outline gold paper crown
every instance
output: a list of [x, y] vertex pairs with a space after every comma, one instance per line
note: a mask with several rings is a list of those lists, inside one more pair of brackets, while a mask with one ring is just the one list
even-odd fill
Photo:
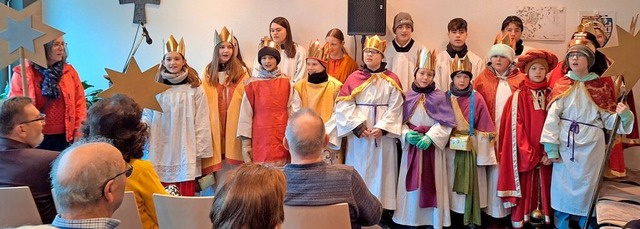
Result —
[[427, 50], [427, 48], [425, 47], [420, 48], [417, 53], [416, 66], [418, 68], [425, 68], [429, 70], [435, 70], [436, 62], [436, 54], [435, 50]]
[[328, 51], [329, 47], [327, 42], [322, 46], [320, 46], [320, 42], [316, 39], [315, 41], [311, 41], [309, 47], [307, 55], [307, 58], [312, 58], [326, 63], [328, 58], [329, 50]]
[[364, 45], [363, 50], [369, 48], [374, 49], [384, 54], [387, 44], [386, 40], [381, 40], [379, 36], [376, 35], [372, 37], [367, 37]]
[[451, 72], [454, 73], [460, 71], [472, 72], [472, 64], [469, 59], [468, 56], [465, 55], [464, 57], [460, 58], [456, 55], [450, 64]]
[[497, 44], [504, 44], [510, 47], [515, 50], [515, 43], [512, 43], [508, 33], [505, 33], [503, 36], [502, 32], [498, 32], [494, 41], [494, 45]]
[[165, 50], [164, 54], [166, 54], [170, 52], [177, 52], [185, 56], [185, 45], [183, 39], [181, 38], [179, 44], [176, 40], [173, 36], [174, 35], [170, 35], [165, 45]]
[[596, 34], [594, 30], [599, 29], [604, 32], [604, 27], [603, 23], [600, 22], [595, 20], [590, 20], [582, 23], [577, 27], [577, 31], [575, 32], [585, 32], [590, 33], [594, 35]]
[[586, 38], [586, 36], [587, 34], [583, 32], [579, 32], [574, 35], [574, 39], [571, 40], [569, 44], [569, 48], [570, 48], [576, 45], [584, 45], [588, 47], [591, 51], [595, 53], [596, 49], [593, 43], [593, 42]]
[[216, 46], [221, 43], [224, 42], [228, 42], [233, 44], [233, 33], [229, 31], [226, 27], [223, 27], [219, 34], [217, 30], [215, 30], [214, 39], [214, 46]]
[[279, 52], [281, 50], [280, 45], [279, 45], [274, 41], [269, 38], [269, 37], [266, 36], [262, 38], [260, 44], [259, 42], [259, 46], [258, 50], [259, 50], [265, 47], [268, 47], [276, 49]]

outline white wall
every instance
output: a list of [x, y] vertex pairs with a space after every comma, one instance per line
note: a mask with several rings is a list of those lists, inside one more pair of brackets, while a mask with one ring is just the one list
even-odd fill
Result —
[[[242, 52], [249, 65], [256, 56], [259, 39], [268, 34], [269, 23], [274, 17], [283, 16], [291, 21], [294, 40], [306, 47], [311, 39], [323, 39], [328, 30], [336, 26], [347, 33], [347, 0], [270, 0], [162, 0], [160, 5], [147, 5], [147, 28], [154, 41], [152, 45], [142, 44], [135, 57], [143, 70], [159, 63], [163, 54], [163, 41], [171, 34], [185, 38], [187, 62], [199, 71], [212, 59], [214, 29], [221, 29], [223, 25], [233, 30], [241, 45]], [[393, 38], [390, 29], [394, 15], [401, 11], [410, 12], [415, 22], [414, 38], [428, 47], [441, 51], [447, 43], [447, 23], [451, 18], [464, 17], [469, 23], [468, 46], [478, 55], [485, 56], [504, 18], [514, 13], [517, 7], [523, 4], [535, 6], [566, 6], [566, 38], [571, 35], [579, 21], [579, 11], [617, 11], [618, 23], [628, 29], [631, 17], [640, 11], [640, 4], [635, 0], [591, 0], [571, 1], [543, 0], [533, 1], [487, 0], [428, 1], [424, 0], [387, 0], [387, 38]], [[67, 33], [65, 37], [70, 53], [69, 61], [80, 73], [81, 78], [101, 88], [107, 88], [107, 82], [102, 77], [105, 73], [104, 68], [122, 70], [137, 27], [132, 21], [134, 4], [121, 5], [115, 0], [44, 0], [44, 16], [46, 23]], [[566, 42], [543, 42], [525, 41], [526, 45], [550, 50], [558, 54], [564, 54]], [[353, 53], [353, 36], [347, 39], [347, 50]]]

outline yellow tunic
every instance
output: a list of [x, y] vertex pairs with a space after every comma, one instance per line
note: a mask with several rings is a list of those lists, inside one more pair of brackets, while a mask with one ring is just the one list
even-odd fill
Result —
[[315, 111], [323, 120], [326, 123], [331, 117], [335, 103], [335, 100], [343, 84], [332, 76], [329, 76], [327, 81], [319, 84], [315, 84], [307, 82], [307, 77], [295, 84], [294, 88], [300, 96], [302, 104], [302, 107], [309, 108]]
[[[207, 71], [203, 71], [201, 79], [203, 80], [202, 86], [205, 92], [210, 110], [210, 118], [213, 141], [213, 157], [202, 160], [203, 175], [222, 169], [222, 157], [223, 153], [228, 164], [239, 164], [243, 163], [241, 144], [240, 140], [235, 137], [237, 132], [238, 121], [240, 106], [244, 92], [244, 81], [250, 78], [246, 71], [235, 87], [229, 100], [226, 115], [226, 125], [224, 139], [221, 134], [222, 130], [218, 100], [219, 96], [217, 86], [210, 85], [206, 80]], [[225, 81], [229, 78], [225, 77]]]

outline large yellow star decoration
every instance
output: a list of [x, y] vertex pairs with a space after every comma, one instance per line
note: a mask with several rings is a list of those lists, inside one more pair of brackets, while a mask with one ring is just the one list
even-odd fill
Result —
[[142, 72], [134, 58], [132, 57], [125, 73], [118, 72], [110, 69], [104, 68], [113, 84], [105, 91], [97, 95], [102, 98], [108, 98], [115, 94], [124, 94], [130, 97], [140, 105], [141, 107], [163, 112], [162, 108], [156, 99], [156, 95], [170, 88], [170, 86], [155, 81], [155, 76], [158, 70], [159, 65], [156, 65]]
[[632, 24], [630, 33], [618, 25], [616, 25], [619, 43], [619, 45], [614, 47], [601, 48], [599, 50], [609, 58], [613, 60], [613, 62], [603, 74], [606, 76], [613, 76], [620, 75], [624, 76], [625, 88], [633, 88], [640, 78], [640, 64], [637, 63], [640, 58], [640, 36], [636, 35], [632, 35], [635, 31], [633, 22]]
[[45, 44], [63, 35], [64, 33], [43, 23], [42, 18], [42, 5], [41, 1], [36, 1], [21, 11], [19, 12], [3, 4], [0, 4], [0, 68], [4, 68], [21, 57], [19, 52], [23, 51], [24, 57], [42, 66], [47, 66], [47, 60], [45, 55], [44, 44]]

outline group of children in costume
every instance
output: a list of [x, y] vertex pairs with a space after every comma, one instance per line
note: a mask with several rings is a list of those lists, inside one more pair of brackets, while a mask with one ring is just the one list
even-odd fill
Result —
[[[415, 24], [408, 13], [400, 13], [394, 18], [393, 31], [396, 36], [391, 47], [377, 36], [368, 37], [363, 48], [363, 64], [360, 70], [344, 49], [344, 35], [336, 28], [328, 32], [324, 46], [317, 41], [311, 43], [307, 51], [293, 41], [288, 21], [280, 16], [270, 23], [271, 39], [263, 38], [254, 69], [248, 69], [239, 58], [238, 43], [225, 27], [214, 38], [215, 49], [211, 63], [206, 66], [200, 77], [186, 64], [183, 41], [168, 40], [158, 80], [173, 87], [157, 96], [164, 112], [146, 110], [144, 116], [151, 129], [148, 155], [163, 183], [177, 185], [183, 195], [194, 195], [197, 189], [205, 189], [211, 184], [195, 178], [211, 176], [215, 172], [227, 170], [228, 165], [246, 162], [267, 163], [282, 166], [289, 161], [289, 153], [282, 144], [288, 116], [302, 107], [310, 107], [325, 120], [333, 151], [327, 157], [335, 163], [336, 154], [344, 155], [344, 163], [353, 166], [363, 178], [369, 189], [380, 201], [384, 209], [394, 210], [394, 223], [410, 226], [432, 225], [436, 228], [484, 224], [481, 211], [494, 218], [510, 217], [512, 226], [520, 229], [529, 220], [531, 211], [541, 209], [544, 223], [550, 224], [553, 218], [557, 227], [566, 229], [571, 216], [579, 216], [583, 225], [605, 147], [605, 129], [612, 129], [616, 116], [621, 118], [620, 134], [629, 134], [634, 122], [633, 113], [622, 103], [617, 103], [613, 89], [600, 72], [591, 71], [596, 62], [596, 46], [586, 30], [575, 33], [561, 67], [557, 57], [549, 51], [525, 48], [518, 36], [500, 36], [484, 61], [466, 47], [467, 23], [461, 18], [452, 19], [448, 25], [449, 41], [446, 50], [439, 53], [426, 49], [411, 38]], [[510, 15], [502, 25], [504, 34], [522, 32], [522, 20]], [[551, 69], [566, 68], [550, 88], [546, 77]], [[456, 215], [462, 218], [461, 223], [451, 219]]]

